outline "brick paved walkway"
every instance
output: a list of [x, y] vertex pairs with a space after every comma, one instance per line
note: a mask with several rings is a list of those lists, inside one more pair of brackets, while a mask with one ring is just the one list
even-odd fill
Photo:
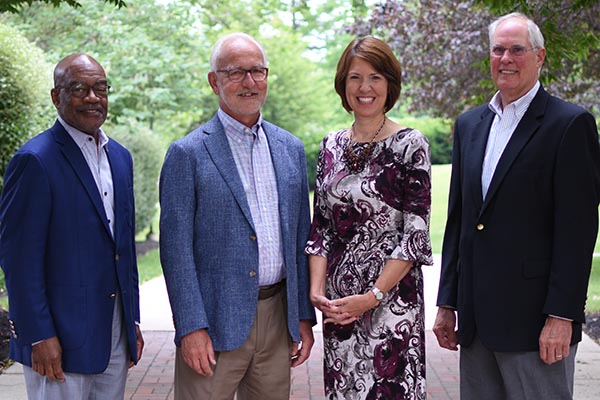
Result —
[[[144, 336], [146, 342], [143, 357], [139, 364], [129, 372], [125, 399], [132, 400], [152, 400], [156, 399], [169, 400], [174, 399], [173, 388], [173, 378], [175, 351], [173, 341], [174, 331], [145, 331]], [[431, 331], [426, 331], [427, 361], [427, 386], [428, 400], [436, 400], [441, 399], [448, 400], [459, 399], [458, 368], [458, 353], [444, 350], [439, 348]], [[315, 332], [316, 342], [309, 360], [292, 371], [292, 377], [291, 400], [325, 400], [323, 392], [322, 359], [322, 337], [320, 332]]]

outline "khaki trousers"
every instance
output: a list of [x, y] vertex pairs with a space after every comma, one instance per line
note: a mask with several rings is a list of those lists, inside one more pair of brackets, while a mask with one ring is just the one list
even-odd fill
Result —
[[233, 400], [237, 393], [237, 400], [280, 400], [289, 399], [291, 362], [290, 358], [291, 340], [288, 332], [285, 290], [266, 299], [259, 300], [256, 317], [248, 339], [239, 349], [216, 353], [217, 363], [212, 377], [199, 375], [184, 362], [179, 347], [176, 351], [175, 376], [175, 400]]

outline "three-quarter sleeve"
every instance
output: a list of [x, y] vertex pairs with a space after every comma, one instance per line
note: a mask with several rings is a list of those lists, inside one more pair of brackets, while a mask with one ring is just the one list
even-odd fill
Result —
[[313, 204], [313, 217], [308, 241], [305, 248], [305, 254], [312, 255], [326, 256], [329, 251], [333, 233], [331, 215], [326, 200], [327, 194], [327, 190], [324, 183], [324, 179], [327, 167], [332, 162], [331, 158], [332, 156], [330, 152], [327, 148], [327, 137], [325, 137], [321, 143], [318, 159]]
[[421, 265], [432, 265], [433, 263], [429, 230], [431, 206], [431, 167], [429, 145], [426, 137], [414, 129], [410, 134], [402, 161], [405, 167], [401, 168], [405, 171], [402, 184], [403, 188], [402, 210], [403, 216], [403, 227], [398, 245], [393, 251], [390, 258], [412, 260]]

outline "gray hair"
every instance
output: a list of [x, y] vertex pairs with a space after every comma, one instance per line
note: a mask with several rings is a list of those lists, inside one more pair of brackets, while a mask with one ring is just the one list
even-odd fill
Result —
[[503, 22], [510, 19], [517, 18], [523, 19], [526, 21], [528, 30], [528, 38], [531, 46], [536, 49], [544, 48], [544, 38], [539, 28], [535, 23], [535, 22], [522, 13], [514, 12], [500, 17], [494, 21], [489, 25], [489, 33], [490, 49], [493, 45], [492, 38], [496, 31], [499, 25]]
[[226, 42], [237, 39], [244, 39], [249, 41], [255, 44], [260, 50], [262, 54], [263, 60], [266, 67], [267, 65], [267, 60], [266, 55], [263, 48], [260, 43], [251, 36], [245, 33], [239, 32], [235, 32], [222, 36], [215, 44], [212, 51], [210, 58], [210, 68], [212, 72], [216, 72], [218, 68], [217, 63], [221, 56], [223, 46]]

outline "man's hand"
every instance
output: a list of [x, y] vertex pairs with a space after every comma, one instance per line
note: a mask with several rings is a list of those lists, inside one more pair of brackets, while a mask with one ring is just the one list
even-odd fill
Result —
[[458, 338], [455, 330], [456, 322], [456, 316], [455, 311], [449, 308], [439, 307], [433, 327], [433, 331], [438, 341], [440, 347], [455, 351], [458, 350]]
[[[138, 363], [141, 358], [144, 345], [144, 342], [142, 334], [140, 327], [136, 323], [136, 345], [137, 357]], [[129, 366], [129, 368], [133, 367], [136, 364], [132, 361], [130, 361]]]
[[548, 316], [539, 338], [540, 353], [540, 357], [543, 362], [549, 365], [562, 360], [569, 355], [570, 347], [570, 343], [572, 335], [572, 322], [568, 320]]
[[51, 380], [64, 382], [65, 378], [63, 373], [61, 355], [62, 357], [62, 348], [58, 338], [55, 336], [36, 344], [32, 348], [32, 369], [39, 374], [47, 377]]
[[312, 322], [308, 320], [300, 320], [300, 339], [301, 341], [300, 346], [297, 342], [292, 343], [291, 358], [292, 362], [290, 367], [295, 367], [300, 365], [307, 360], [310, 355], [311, 350], [314, 344], [314, 337], [312, 329]]
[[181, 344], [181, 350], [183, 358], [187, 365], [200, 375], [207, 376], [213, 376], [213, 371], [212, 366], [216, 365], [216, 361], [211, 339], [208, 334], [206, 329], [200, 329], [182, 337]]

